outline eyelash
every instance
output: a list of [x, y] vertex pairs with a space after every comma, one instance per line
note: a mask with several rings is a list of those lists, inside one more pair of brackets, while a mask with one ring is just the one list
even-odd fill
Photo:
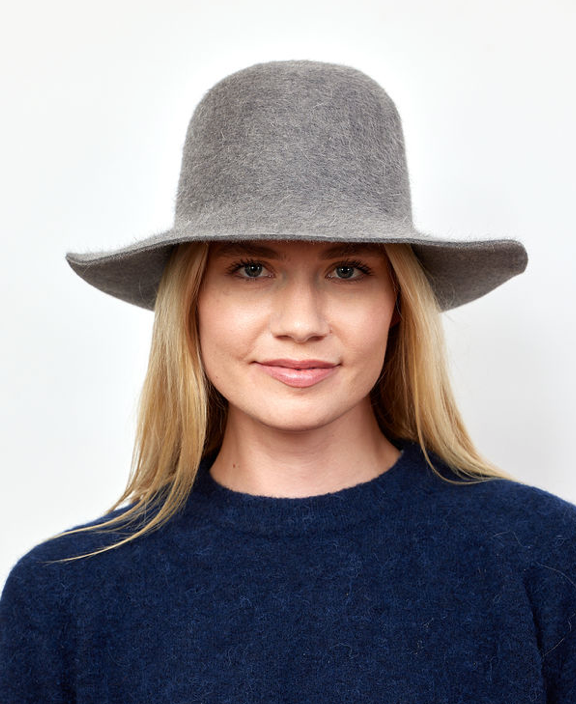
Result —
[[[260, 261], [256, 260], [244, 260], [244, 259], [233, 263], [227, 268], [226, 273], [232, 275], [236, 274], [239, 270], [245, 267], [262, 265], [264, 268], [264, 264]], [[262, 277], [239, 277], [249, 280], [257, 280]]]
[[[373, 272], [371, 268], [365, 264], [357, 260], [345, 260], [334, 265], [333, 269], [342, 267], [355, 268], [362, 272], [363, 275], [368, 276], [372, 275]], [[353, 280], [359, 280], [364, 277], [360, 277]], [[345, 281], [349, 279], [340, 279]]]
[[[342, 281], [355, 282], [360, 280], [366, 276], [370, 276], [374, 273], [371, 268], [365, 264], [357, 260], [346, 260], [337, 263], [333, 266], [332, 270], [343, 267], [358, 269], [364, 276], [352, 279], [348, 279], [336, 277], [331, 277]], [[230, 275], [234, 275], [243, 268], [250, 266], [262, 266], [268, 268], [260, 261], [243, 259], [232, 264], [227, 268], [226, 273]], [[240, 276], [239, 278], [246, 280], [257, 281], [263, 278], [270, 278], [268, 277], [249, 277]]]

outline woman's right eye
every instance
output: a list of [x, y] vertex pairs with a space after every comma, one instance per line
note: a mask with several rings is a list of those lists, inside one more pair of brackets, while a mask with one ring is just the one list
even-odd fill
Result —
[[263, 269], [263, 265], [259, 264], [249, 264], [242, 267], [242, 271], [247, 276], [251, 278], [255, 278], [259, 277], [262, 273]]
[[261, 262], [255, 261], [241, 261], [233, 264], [228, 270], [229, 273], [244, 279], [255, 279], [268, 278], [272, 274]]

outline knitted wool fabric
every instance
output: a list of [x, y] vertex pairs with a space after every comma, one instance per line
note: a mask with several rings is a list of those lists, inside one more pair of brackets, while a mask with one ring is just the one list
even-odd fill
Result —
[[[504, 479], [453, 485], [442, 480], [429, 469], [417, 444], [406, 443], [396, 464], [377, 478], [333, 493], [296, 499], [246, 495], [218, 484], [209, 473], [209, 461], [203, 464], [185, 509], [159, 530], [122, 547], [97, 556], [66, 563], [45, 562], [97, 548], [116, 536], [91, 532], [55, 539], [35, 548], [12, 569], [1, 599], [0, 694], [1, 704], [102, 704], [281, 703], [492, 704], [574, 704], [576, 700], [576, 506], [543, 490]], [[435, 458], [441, 474], [456, 478]]]

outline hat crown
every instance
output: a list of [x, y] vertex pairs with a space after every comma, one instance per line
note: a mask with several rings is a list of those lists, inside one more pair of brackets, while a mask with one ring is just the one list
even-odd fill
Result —
[[331, 218], [349, 215], [352, 228], [355, 213], [371, 214], [408, 224], [412, 222], [410, 193], [401, 120], [393, 102], [380, 85], [359, 70], [338, 64], [302, 60], [260, 63], [226, 76], [207, 92], [193, 113], [186, 135], [175, 210], [175, 227], [184, 227], [191, 221], [198, 223], [217, 214], [221, 223], [229, 222], [232, 230], [237, 222], [247, 219], [255, 226], [273, 232], [275, 222], [290, 220], [295, 232], [307, 230], [308, 220], [330, 226]]

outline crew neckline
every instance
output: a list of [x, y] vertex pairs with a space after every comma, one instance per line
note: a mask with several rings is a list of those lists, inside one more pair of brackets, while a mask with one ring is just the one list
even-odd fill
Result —
[[248, 494], [226, 487], [215, 480], [209, 472], [216, 455], [205, 458], [200, 464], [191, 494], [194, 515], [198, 519], [209, 519], [231, 530], [261, 534], [276, 534], [291, 535], [343, 528], [369, 519], [397, 502], [404, 490], [414, 490], [417, 475], [424, 476], [426, 466], [419, 444], [409, 441], [396, 442], [401, 454], [392, 466], [373, 479], [329, 493], [295, 498]]

